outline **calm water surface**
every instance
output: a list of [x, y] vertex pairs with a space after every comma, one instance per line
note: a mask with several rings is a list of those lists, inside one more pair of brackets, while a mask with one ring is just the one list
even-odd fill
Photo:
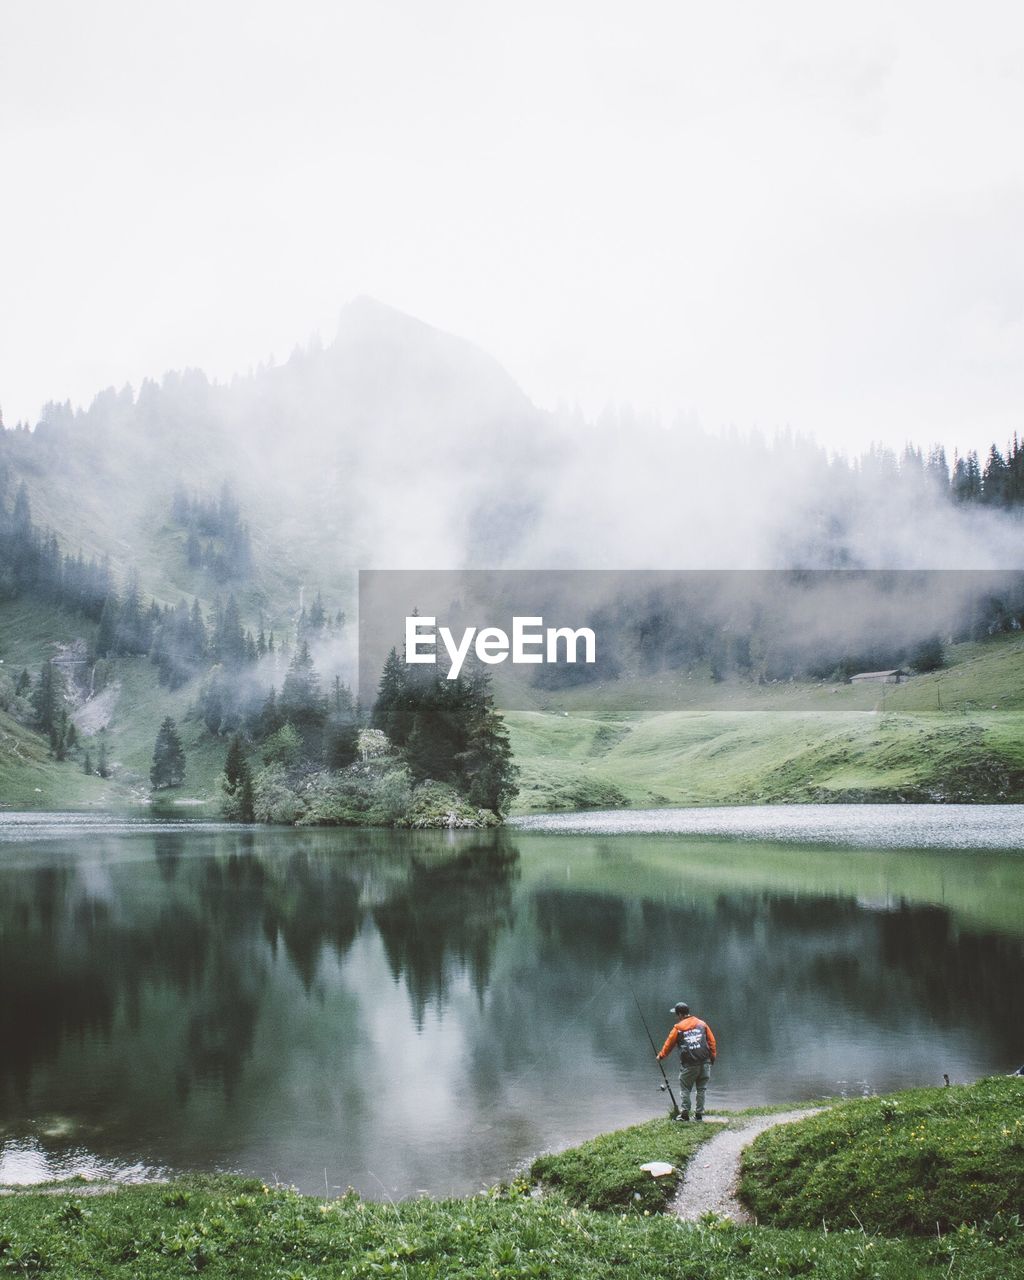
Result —
[[369, 1197], [468, 1191], [507, 1175], [536, 1153], [660, 1113], [664, 1100], [629, 988], [633, 986], [657, 1035], [669, 1030], [668, 1004], [684, 998], [712, 1024], [721, 1045], [710, 1096], [730, 1108], [835, 1093], [854, 1095], [1011, 1069], [1024, 1062], [1024, 820], [1020, 807], [824, 807], [616, 813], [527, 820], [498, 834], [301, 831], [47, 815], [0, 815], [0, 1180], [31, 1180], [77, 1170], [143, 1178], [155, 1170], [234, 1169], [295, 1183], [309, 1192], [352, 1185]]

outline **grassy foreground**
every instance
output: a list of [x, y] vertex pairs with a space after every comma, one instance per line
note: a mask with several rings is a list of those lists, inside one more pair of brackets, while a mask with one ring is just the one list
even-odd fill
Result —
[[830, 1233], [739, 1228], [719, 1222], [689, 1226], [667, 1216], [618, 1215], [575, 1209], [557, 1195], [537, 1201], [522, 1187], [457, 1201], [421, 1200], [396, 1204], [364, 1203], [352, 1195], [328, 1202], [248, 1181], [220, 1179], [130, 1188], [99, 1196], [20, 1194], [0, 1199], [0, 1273], [77, 1280], [98, 1277], [159, 1279], [201, 1275], [236, 1280], [364, 1280], [379, 1275], [429, 1280], [471, 1278], [556, 1280], [613, 1277], [626, 1280], [729, 1280], [808, 1275], [827, 1280], [916, 1280], [920, 1277], [969, 1277], [998, 1280], [1023, 1273], [1024, 1249], [973, 1228], [921, 1242], [872, 1238], [861, 1232]]
[[637, 1166], [657, 1157], [682, 1165], [716, 1129], [657, 1120], [622, 1130], [535, 1162], [530, 1177], [544, 1179], [545, 1195], [538, 1199], [526, 1178], [467, 1199], [366, 1203], [353, 1193], [328, 1201], [243, 1178], [201, 1177], [93, 1194], [84, 1183], [0, 1196], [0, 1274], [71, 1280], [210, 1276], [243, 1280], [362, 1280], [397, 1275], [406, 1280], [617, 1277], [621, 1280], [746, 1280], [807, 1275], [826, 1280], [1011, 1280], [1024, 1275], [1022, 1120], [1024, 1080], [994, 1078], [966, 1088], [909, 1091], [886, 1098], [850, 1102], [761, 1136], [748, 1152], [742, 1191], [761, 1216], [761, 1225], [749, 1227], [711, 1218], [691, 1225], [661, 1212], [676, 1180], [648, 1178]]
[[[560, 1153], [541, 1156], [531, 1165], [530, 1176], [547, 1187], [557, 1188], [571, 1205], [598, 1210], [630, 1210], [636, 1212], [662, 1212], [673, 1198], [679, 1182], [679, 1174], [698, 1146], [719, 1131], [719, 1124], [680, 1124], [668, 1119], [659, 1119], [604, 1135]], [[676, 1173], [654, 1179], [639, 1166], [656, 1159], [676, 1166]]]
[[767, 1130], [745, 1153], [740, 1192], [760, 1221], [787, 1227], [827, 1224], [831, 1227], [861, 1226], [890, 1234], [933, 1234], [965, 1222], [988, 1222], [1024, 1238], [1024, 1077], [993, 1077], [969, 1086], [904, 1091], [890, 1096], [849, 1102], [798, 1124]]

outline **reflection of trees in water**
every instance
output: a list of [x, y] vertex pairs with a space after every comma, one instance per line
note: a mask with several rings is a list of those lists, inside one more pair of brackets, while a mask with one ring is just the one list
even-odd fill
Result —
[[[5, 891], [0, 899], [0, 1063], [0, 1084], [21, 1094], [27, 1090], [35, 1063], [54, 1057], [65, 1037], [107, 1032], [113, 1017], [115, 1000], [102, 958], [87, 944], [79, 949], [76, 963], [65, 964], [60, 961], [67, 954], [67, 929], [63, 927], [64, 907], [70, 886], [77, 880], [73, 868], [46, 868], [31, 874], [20, 893], [11, 892], [13, 876], [5, 875]], [[98, 902], [89, 910], [79, 911], [75, 927], [93, 933], [102, 928], [107, 913], [105, 904]]]
[[540, 935], [545, 956], [554, 959], [568, 953], [596, 972], [619, 963], [628, 937], [627, 903], [623, 898], [603, 893], [569, 891], [558, 889], [545, 889], [535, 892], [532, 900], [534, 915]]
[[307, 989], [324, 943], [344, 953], [359, 927], [359, 886], [332, 861], [313, 862], [301, 852], [288, 859], [261, 859], [249, 851], [218, 858], [183, 859], [182, 835], [161, 834], [153, 845], [160, 886], [136, 864], [112, 870], [113, 897], [94, 896], [74, 865], [7, 878], [9, 890], [0, 903], [0, 1033], [5, 1049], [0, 1059], [0, 1078], [25, 1089], [35, 1066], [54, 1059], [66, 1043], [89, 1034], [110, 1040], [120, 1016], [128, 1030], [139, 1030], [147, 997], [169, 990], [177, 994], [184, 1019], [178, 1073], [181, 1092], [192, 1079], [216, 1080], [229, 1087], [240, 1075], [251, 1046], [272, 953], [266, 941], [279, 939]]
[[879, 920], [882, 954], [887, 965], [906, 975], [914, 984], [915, 998], [939, 1020], [953, 1021], [959, 1012], [971, 1021], [982, 1020], [987, 1035], [1009, 1066], [1024, 1058], [1024, 940], [988, 933], [975, 933], [957, 929], [948, 910], [936, 907], [911, 907], [904, 903], [898, 909], [883, 913]]
[[190, 836], [165, 832], [152, 837], [153, 864], [116, 864], [104, 869], [100, 891], [93, 885], [88, 864], [68, 864], [6, 875], [0, 914], [0, 1107], [18, 1111], [13, 1094], [25, 1094], [36, 1068], [56, 1060], [64, 1046], [80, 1041], [122, 1043], [124, 1033], [176, 1038], [175, 1075], [179, 1097], [186, 1098], [194, 1082], [215, 1082], [230, 1093], [237, 1086], [249, 1058], [276, 953], [280, 947], [309, 994], [325, 947], [344, 957], [360, 930], [370, 901], [385, 899], [374, 912], [394, 973], [404, 975], [420, 1013], [430, 997], [443, 997], [452, 964], [468, 969], [478, 992], [487, 986], [495, 935], [510, 920], [510, 888], [518, 855], [499, 832], [443, 852], [438, 837], [397, 839], [389, 833], [361, 833], [343, 846], [314, 837], [300, 847], [261, 842], [245, 831], [230, 841], [218, 838], [215, 856], [188, 856]]
[[263, 974], [244, 973], [235, 965], [219, 966], [211, 982], [193, 1006], [187, 1021], [186, 1051], [176, 1073], [178, 1095], [182, 1100], [187, 1096], [193, 1080], [214, 1081], [222, 1085], [226, 1095], [230, 1097], [240, 1081], [245, 1062], [251, 1053], [259, 1009], [259, 997]]
[[156, 833], [153, 838], [153, 851], [161, 877], [164, 881], [169, 883], [174, 881], [182, 857], [185, 851], [184, 834], [179, 832]]
[[[393, 975], [406, 984], [417, 1020], [444, 1003], [463, 974], [483, 1000], [479, 1021], [466, 1024], [474, 1040], [466, 1081], [490, 1106], [502, 1082], [528, 1071], [571, 1077], [582, 1054], [642, 1071], [650, 1056], [628, 984], [633, 984], [656, 1037], [669, 1029], [668, 1004], [682, 997], [708, 1017], [737, 1071], [784, 1070], [810, 1041], [848, 1043], [859, 1027], [936, 1029], [953, 1020], [1012, 1060], [1016, 1030], [1024, 1021], [1024, 958], [1021, 940], [958, 929], [943, 909], [913, 906], [874, 910], [849, 897], [777, 892], [644, 900], [640, 883], [619, 893], [577, 890], [549, 881], [528, 896], [529, 910], [512, 911], [520, 857], [507, 832], [447, 836], [434, 833], [242, 833], [205, 839], [165, 832], [152, 839], [153, 862], [60, 858], [41, 870], [6, 870], [0, 882], [0, 1115], [21, 1115], [30, 1085], [33, 1108], [92, 1115], [134, 1134], [172, 1109], [175, 1082], [181, 1098], [209, 1096], [194, 1086], [205, 1082], [232, 1095], [231, 1126], [262, 1103], [260, 1075], [249, 1066], [257, 1047], [271, 1042], [283, 1061], [258, 1064], [302, 1078], [320, 1071], [310, 1044], [362, 1036], [361, 991], [347, 991], [328, 1016], [296, 1008], [296, 993], [313, 997], [324, 948], [343, 958], [369, 919], [376, 925]], [[310, 1033], [302, 1049], [272, 1038], [278, 1026]], [[149, 1070], [123, 1056], [149, 1048]], [[353, 1082], [362, 1059], [352, 1056]]]
[[1013, 1058], [1012, 1044], [1024, 1019], [1024, 965], [1021, 940], [955, 929], [946, 910], [906, 904], [895, 911], [873, 910], [848, 897], [735, 892], [689, 902], [643, 901], [606, 893], [545, 888], [530, 897], [535, 934], [516, 938], [517, 965], [507, 971], [507, 981], [492, 989], [478, 1039], [481, 1059], [499, 1060], [503, 1071], [515, 1077], [526, 1071], [574, 1072], [580, 1054], [613, 1061], [627, 1069], [642, 1063], [649, 1051], [630, 988], [634, 988], [657, 1040], [670, 1029], [669, 1004], [683, 998], [712, 1024], [734, 1069], [785, 1071], [809, 1050], [848, 1043], [863, 1026], [866, 1052], [885, 1052], [887, 1031], [927, 1020], [940, 1024], [953, 1019]]
[[307, 991], [311, 989], [323, 947], [330, 944], [340, 958], [349, 950], [358, 932], [362, 918], [360, 885], [348, 874], [335, 865], [315, 862], [304, 852], [298, 852], [289, 859], [286, 872], [287, 888], [284, 893], [270, 895], [264, 905], [263, 932], [273, 946], [280, 938]]
[[518, 850], [503, 839], [493, 836], [481, 839], [451, 856], [429, 862], [414, 856], [408, 878], [372, 913], [394, 978], [405, 978], [418, 1024], [431, 1000], [441, 1005], [446, 998], [454, 965], [468, 972], [475, 991], [481, 997], [488, 986], [495, 945], [500, 931], [510, 926], [513, 920], [511, 887], [518, 870]]

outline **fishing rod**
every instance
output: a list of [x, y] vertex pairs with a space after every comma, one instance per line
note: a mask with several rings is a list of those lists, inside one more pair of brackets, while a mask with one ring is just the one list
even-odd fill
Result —
[[635, 991], [631, 984], [627, 983], [635, 1002], [643, 1025], [654, 1054], [664, 1082], [662, 1087], [667, 1090], [672, 1102], [674, 1114], [678, 1114], [679, 1109], [660, 1058], [658, 1058], [658, 1051], [645, 1018]]

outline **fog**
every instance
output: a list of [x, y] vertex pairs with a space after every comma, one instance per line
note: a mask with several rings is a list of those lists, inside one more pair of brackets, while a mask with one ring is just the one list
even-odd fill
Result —
[[[497, 627], [510, 635], [514, 617], [532, 620], [526, 630], [536, 633], [544, 627], [592, 628], [597, 637], [591, 669], [584, 671], [581, 645], [573, 666], [542, 667], [538, 656], [514, 670], [512, 658], [486, 658], [499, 681], [504, 705], [521, 705], [525, 684], [551, 691], [671, 671], [707, 670], [716, 682], [738, 672], [761, 683], [798, 676], [835, 679], [844, 666], [857, 670], [889, 669], [920, 660], [920, 646], [983, 638], [997, 630], [1019, 630], [1024, 601], [1024, 575], [1006, 572], [878, 571], [482, 571], [392, 571], [360, 574], [359, 619], [359, 689], [373, 689], [389, 649], [402, 649], [408, 617], [416, 610], [424, 619], [421, 633], [431, 636], [446, 626], [459, 642], [468, 628]], [[450, 664], [441, 640], [436, 641], [436, 669], [447, 672]], [[469, 667], [484, 669], [471, 657]]]
[[535, 406], [499, 362], [475, 345], [364, 297], [345, 307], [334, 340], [298, 348], [288, 360], [222, 384], [194, 371], [99, 395], [86, 412], [50, 405], [33, 433], [7, 432], [8, 456], [28, 482], [41, 519], [54, 525], [71, 548], [110, 550], [127, 568], [147, 545], [163, 560], [168, 549], [160, 534], [175, 484], [214, 495], [226, 479], [233, 485], [252, 533], [265, 602], [297, 601], [298, 588], [323, 589], [331, 610], [351, 603], [355, 569], [547, 568], [624, 569], [1007, 569], [1024, 567], [1021, 510], [954, 503], [922, 460], [879, 449], [852, 458], [790, 433], [709, 433], [681, 419], [669, 422], [626, 409], [590, 420], [580, 413], [546, 413]]

